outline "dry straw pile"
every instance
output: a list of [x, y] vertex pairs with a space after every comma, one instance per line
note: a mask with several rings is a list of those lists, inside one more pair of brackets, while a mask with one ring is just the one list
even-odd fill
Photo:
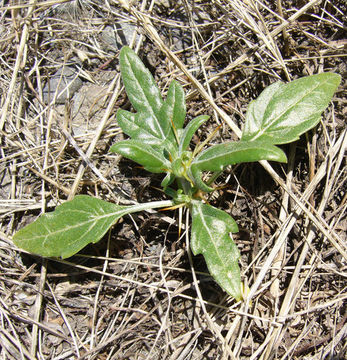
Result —
[[188, 256], [184, 228], [180, 240], [176, 212], [169, 211], [129, 216], [115, 226], [104, 240], [68, 260], [38, 258], [15, 248], [11, 240], [15, 231], [76, 194], [87, 194], [118, 203], [127, 203], [131, 199], [141, 202], [164, 198], [157, 189], [161, 180], [108, 151], [111, 144], [123, 137], [115, 119], [117, 108], [130, 108], [119, 77], [118, 54], [121, 46], [127, 44], [137, 50], [165, 93], [171, 80], [175, 79], [184, 85], [187, 95], [188, 117], [209, 113], [213, 117], [194, 141], [201, 141], [220, 124], [216, 141], [238, 138], [247, 106], [267, 85], [278, 80], [287, 81], [326, 70], [346, 75], [346, 1], [171, 0], [133, 1], [96, 0], [54, 1], [0, 1], [0, 128], [1, 144], [0, 167], [0, 353], [2, 359], [312, 359], [344, 359], [346, 354], [346, 232], [346, 171], [344, 154], [346, 147], [346, 90], [343, 81], [318, 127], [285, 150], [290, 159], [288, 165], [261, 164], [243, 165], [229, 170], [229, 176], [220, 179], [221, 188], [208, 200], [231, 213], [242, 229], [235, 238], [242, 255], [241, 262], [243, 277], [250, 287], [252, 303], [234, 303], [208, 276], [203, 259]]

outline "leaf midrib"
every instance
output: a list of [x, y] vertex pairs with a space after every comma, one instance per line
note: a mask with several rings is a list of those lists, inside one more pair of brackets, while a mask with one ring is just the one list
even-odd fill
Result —
[[[192, 166], [200, 165], [210, 161], [215, 160], [219, 158], [225, 158], [226, 154], [218, 154], [214, 156], [207, 159], [205, 159], [195, 158], [194, 163], [193, 161]], [[236, 154], [240, 152], [248, 151], [251, 149], [255, 149], [254, 144], [251, 144], [250, 146], [243, 149], [239, 149], [229, 154]], [[263, 150], [269, 150], [269, 144], [265, 144], [261, 143], [256, 147], [257, 151], [258, 149]], [[252, 141], [254, 140], [247, 140], [247, 142], [250, 141], [254, 142]], [[204, 155], [203, 152], [202, 155]]]
[[[62, 232], [65, 232], [71, 229], [74, 229], [79, 227], [88, 225], [90, 223], [96, 223], [103, 219], [112, 217], [119, 218], [123, 216], [131, 213], [138, 212], [144, 210], [165, 207], [169, 207], [173, 205], [173, 201], [169, 200], [163, 201], [158, 201], [134, 205], [129, 207], [123, 208], [119, 210], [101, 215], [91, 215], [89, 219], [83, 222], [79, 221], [76, 225], [62, 227], [62, 228], [45, 235], [34, 236], [30, 235], [30, 239], [45, 239], [53, 235], [53, 236]], [[83, 209], [79, 210], [80, 209], [70, 209], [68, 210], [64, 210], [68, 213], [75, 212], [86, 213], [87, 211]], [[105, 211], [102, 207], [101, 210]]]
[[[293, 107], [298, 106], [296, 105], [300, 102], [307, 96], [311, 93], [313, 93], [317, 88], [322, 86], [326, 84], [331, 79], [327, 78], [324, 82], [320, 83], [319, 81], [317, 84], [312, 90], [312, 88], [308, 91], [307, 91], [303, 97], [292, 105], [291, 107], [284, 111], [278, 116], [270, 123], [262, 129], [261, 129], [256, 133], [254, 137], [249, 139], [248, 141], [253, 141], [260, 137], [266, 133], [267, 129], [273, 125], [276, 121], [287, 113], [292, 110]], [[269, 105], [268, 103], [268, 105], [267, 108]]]
[[[61, 233], [61, 232], [65, 232], [73, 229], [83, 227], [89, 224], [90, 223], [96, 223], [104, 218], [108, 218], [113, 216], [116, 217], [118, 213], [120, 215], [117, 217], [120, 217], [129, 213], [131, 212], [127, 211], [117, 211], [119, 212], [115, 212], [104, 215], [98, 216], [93, 216], [88, 220], [83, 222], [79, 221], [76, 225], [66, 226], [55, 231], [51, 231], [51, 230], [46, 228], [46, 225], [45, 227], [47, 230], [48, 234], [44, 235], [32, 236], [29, 237], [32, 239], [39, 239], [41, 238], [46, 240], [48, 238], [52, 236], [54, 236]], [[82, 211], [80, 212], [84, 212], [86, 211]]]
[[154, 110], [150, 104], [150, 102], [140, 83], [135, 75], [135, 73], [132, 66], [136, 64], [134, 64], [127, 58], [129, 64], [132, 72], [133, 77], [138, 85], [139, 89], [140, 88], [143, 95], [146, 100], [148, 106], [146, 107], [151, 110], [150, 111], [154, 118], [156, 123], [156, 127], [157, 127], [160, 133], [161, 137], [161, 139], [165, 140], [165, 135], [158, 119], [158, 118], [155, 113]]
[[[211, 241], [215, 249], [219, 259], [220, 259], [220, 261], [223, 265], [223, 262], [218, 250], [218, 248], [216, 246], [214, 240], [213, 242], [213, 237], [211, 233], [210, 234], [210, 230], [205, 221], [203, 213], [201, 212], [201, 208], [199, 205], [198, 210], [199, 214], [202, 222], [204, 226], [212, 241]], [[205, 215], [208, 216], [210, 215]]]

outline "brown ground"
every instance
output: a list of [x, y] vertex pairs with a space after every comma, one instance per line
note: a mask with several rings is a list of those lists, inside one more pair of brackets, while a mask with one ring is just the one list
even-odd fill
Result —
[[[208, 274], [202, 257], [188, 259], [185, 238], [178, 239], [177, 212], [143, 213], [124, 218], [105, 239], [66, 261], [36, 257], [17, 249], [10, 240], [13, 234], [44, 211], [51, 211], [58, 204], [76, 194], [88, 194], [121, 204], [127, 196], [139, 202], [164, 199], [158, 188], [161, 179], [108, 152], [110, 145], [123, 136], [115, 120], [116, 109], [130, 107], [119, 80], [118, 47], [131, 40], [165, 93], [172, 78], [184, 85], [187, 95], [188, 119], [200, 114], [211, 114], [213, 119], [198, 133], [200, 141], [220, 123], [221, 128], [215, 142], [233, 138], [242, 125], [247, 106], [268, 84], [280, 79], [286, 81], [327, 70], [346, 76], [346, 1], [226, 1], [156, 0], [129, 5], [128, 1], [85, 1], [80, 0], [58, 5], [58, 1], [27, 1], [28, 5], [14, 5], [22, 1], [1, 1], [0, 44], [1, 139], [0, 178], [0, 350], [2, 359], [315, 359], [346, 359], [346, 315], [346, 165], [344, 154], [346, 147], [346, 85], [344, 79], [319, 126], [294, 144], [284, 148], [290, 159], [288, 165], [245, 164], [229, 171], [219, 184], [228, 186], [213, 195], [210, 201], [232, 214], [242, 230], [234, 237], [242, 254], [240, 263], [244, 280], [248, 282], [253, 295], [252, 304], [236, 303], [217, 286]], [[58, 99], [53, 81], [64, 65], [73, 69], [67, 83], [79, 82], [71, 85], [69, 97]], [[97, 173], [87, 166], [62, 129], [66, 130], [107, 181], [106, 185]], [[114, 29], [122, 26], [123, 33], [116, 35]], [[281, 186], [272, 180], [280, 176]]]

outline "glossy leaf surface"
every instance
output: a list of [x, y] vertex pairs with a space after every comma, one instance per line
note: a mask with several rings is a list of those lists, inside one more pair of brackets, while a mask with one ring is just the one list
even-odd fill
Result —
[[135, 140], [139, 140], [145, 144], [158, 145], [162, 145], [165, 139], [161, 138], [163, 137], [155, 131], [157, 130], [150, 127], [153, 123], [150, 119], [150, 114], [146, 112], [136, 113], [132, 113], [128, 111], [120, 109], [117, 113], [117, 121], [123, 132]]
[[226, 166], [246, 162], [250, 162], [262, 160], [269, 160], [281, 162], [286, 162], [287, 160], [285, 153], [279, 148], [261, 141], [242, 141], [238, 142], [231, 142], [215, 145], [201, 152], [193, 161], [191, 165], [191, 174], [195, 183], [201, 190], [208, 191], [212, 191], [213, 189], [204, 184], [201, 179], [201, 175], [202, 171], [222, 171]]
[[209, 119], [209, 115], [200, 115], [189, 122], [182, 133], [180, 139], [179, 152], [181, 153], [189, 148], [189, 145], [195, 133], [202, 124]]
[[39, 217], [36, 221], [17, 232], [13, 238], [14, 243], [18, 246], [30, 252], [38, 254], [42, 256], [66, 258], [76, 253], [88, 244], [99, 241], [116, 220], [127, 213], [127, 207], [120, 206], [87, 196], [81, 195], [75, 197], [72, 201], [66, 202], [56, 208], [54, 212], [47, 213]]
[[145, 146], [141, 141], [129, 139], [131, 140], [127, 140], [118, 142], [111, 146], [110, 151], [118, 153], [136, 162], [141, 165], [146, 169], [154, 173], [160, 173], [165, 172], [171, 167], [171, 163], [158, 151], [157, 151], [150, 146]]
[[200, 201], [192, 201], [192, 215], [191, 248], [194, 255], [203, 254], [210, 273], [223, 289], [237, 300], [242, 299], [241, 290], [241, 283], [240, 272], [238, 262], [240, 255], [237, 247], [230, 236], [230, 233], [237, 232], [239, 227], [230, 215], [223, 211], [213, 207]]
[[184, 122], [186, 114], [185, 95], [182, 87], [177, 81], [172, 81], [168, 90], [166, 99], [160, 109], [160, 113], [161, 121], [163, 122], [170, 121], [170, 127], [173, 126], [177, 130], [182, 129]]
[[329, 103], [341, 80], [339, 75], [332, 73], [322, 73], [315, 75], [301, 78], [293, 81], [287, 84], [279, 83], [274, 83], [263, 91], [257, 99], [250, 104], [246, 115], [245, 125], [241, 140], [246, 141], [260, 140], [272, 144], [284, 144], [297, 140], [300, 135], [317, 125], [320, 120], [320, 116]]
[[13, 238], [14, 243], [19, 247], [32, 253], [48, 257], [59, 257], [66, 258], [75, 254], [88, 244], [97, 242], [104, 236], [107, 231], [118, 219], [127, 214], [151, 208], [170, 206], [171, 202], [166, 201], [160, 202], [155, 202], [130, 206], [121, 206], [85, 195], [79, 195], [72, 200], [64, 203], [56, 208], [55, 211], [41, 215], [36, 221], [28, 225], [16, 233]]
[[134, 51], [125, 45], [120, 52], [120, 64], [122, 79], [129, 99], [133, 106], [142, 117], [146, 119], [146, 127], [151, 129], [157, 138], [164, 140], [166, 137], [170, 129], [170, 119], [163, 119], [160, 115], [160, 110], [163, 104], [163, 101], [159, 90], [151, 74]]

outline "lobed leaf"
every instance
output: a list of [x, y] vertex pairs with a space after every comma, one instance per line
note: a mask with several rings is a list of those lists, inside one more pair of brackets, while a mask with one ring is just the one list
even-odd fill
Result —
[[238, 142], [231, 142], [215, 145], [205, 150], [195, 157], [191, 165], [190, 171], [196, 185], [203, 191], [211, 191], [214, 189], [207, 186], [201, 179], [201, 175], [202, 171], [210, 171], [214, 172], [223, 170], [226, 166], [246, 162], [252, 162], [262, 160], [269, 160], [281, 162], [286, 162], [287, 160], [285, 153], [279, 148], [273, 145], [260, 141], [242, 141]]
[[149, 70], [145, 66], [135, 52], [125, 45], [120, 52], [120, 64], [122, 79], [129, 99], [133, 106], [138, 111], [136, 112], [146, 114], [145, 117], [150, 124], [150, 126], [156, 137], [164, 140], [169, 132], [171, 126], [170, 119], [161, 118], [160, 113], [160, 109], [163, 105], [163, 101], [159, 90]]
[[111, 146], [110, 151], [118, 153], [136, 162], [141, 165], [147, 170], [154, 173], [161, 173], [166, 171], [171, 168], [171, 163], [164, 156], [164, 155], [150, 146], [147, 146], [140, 141], [131, 139], [118, 142]]
[[191, 248], [194, 255], [203, 254], [210, 273], [221, 287], [238, 301], [242, 299], [241, 286], [241, 280], [238, 262], [240, 255], [239, 250], [228, 233], [238, 232], [238, 226], [232, 217], [225, 212], [200, 201], [192, 201], [192, 219], [191, 242]]
[[270, 144], [282, 144], [289, 143], [298, 139], [300, 135], [317, 125], [320, 120], [321, 114], [328, 105], [342, 78], [338, 74], [330, 73], [322, 73], [315, 75], [301, 78], [293, 81], [287, 84], [279, 83], [273, 84], [264, 90], [256, 100], [250, 103], [246, 116], [245, 126], [243, 132], [241, 141], [251, 141], [260, 140]]
[[120, 109], [117, 113], [117, 121], [123, 132], [135, 140], [139, 140], [145, 144], [157, 145], [161, 145], [163, 143], [164, 139], [156, 133], [156, 129], [153, 124], [152, 117], [146, 112], [132, 113], [128, 111]]

